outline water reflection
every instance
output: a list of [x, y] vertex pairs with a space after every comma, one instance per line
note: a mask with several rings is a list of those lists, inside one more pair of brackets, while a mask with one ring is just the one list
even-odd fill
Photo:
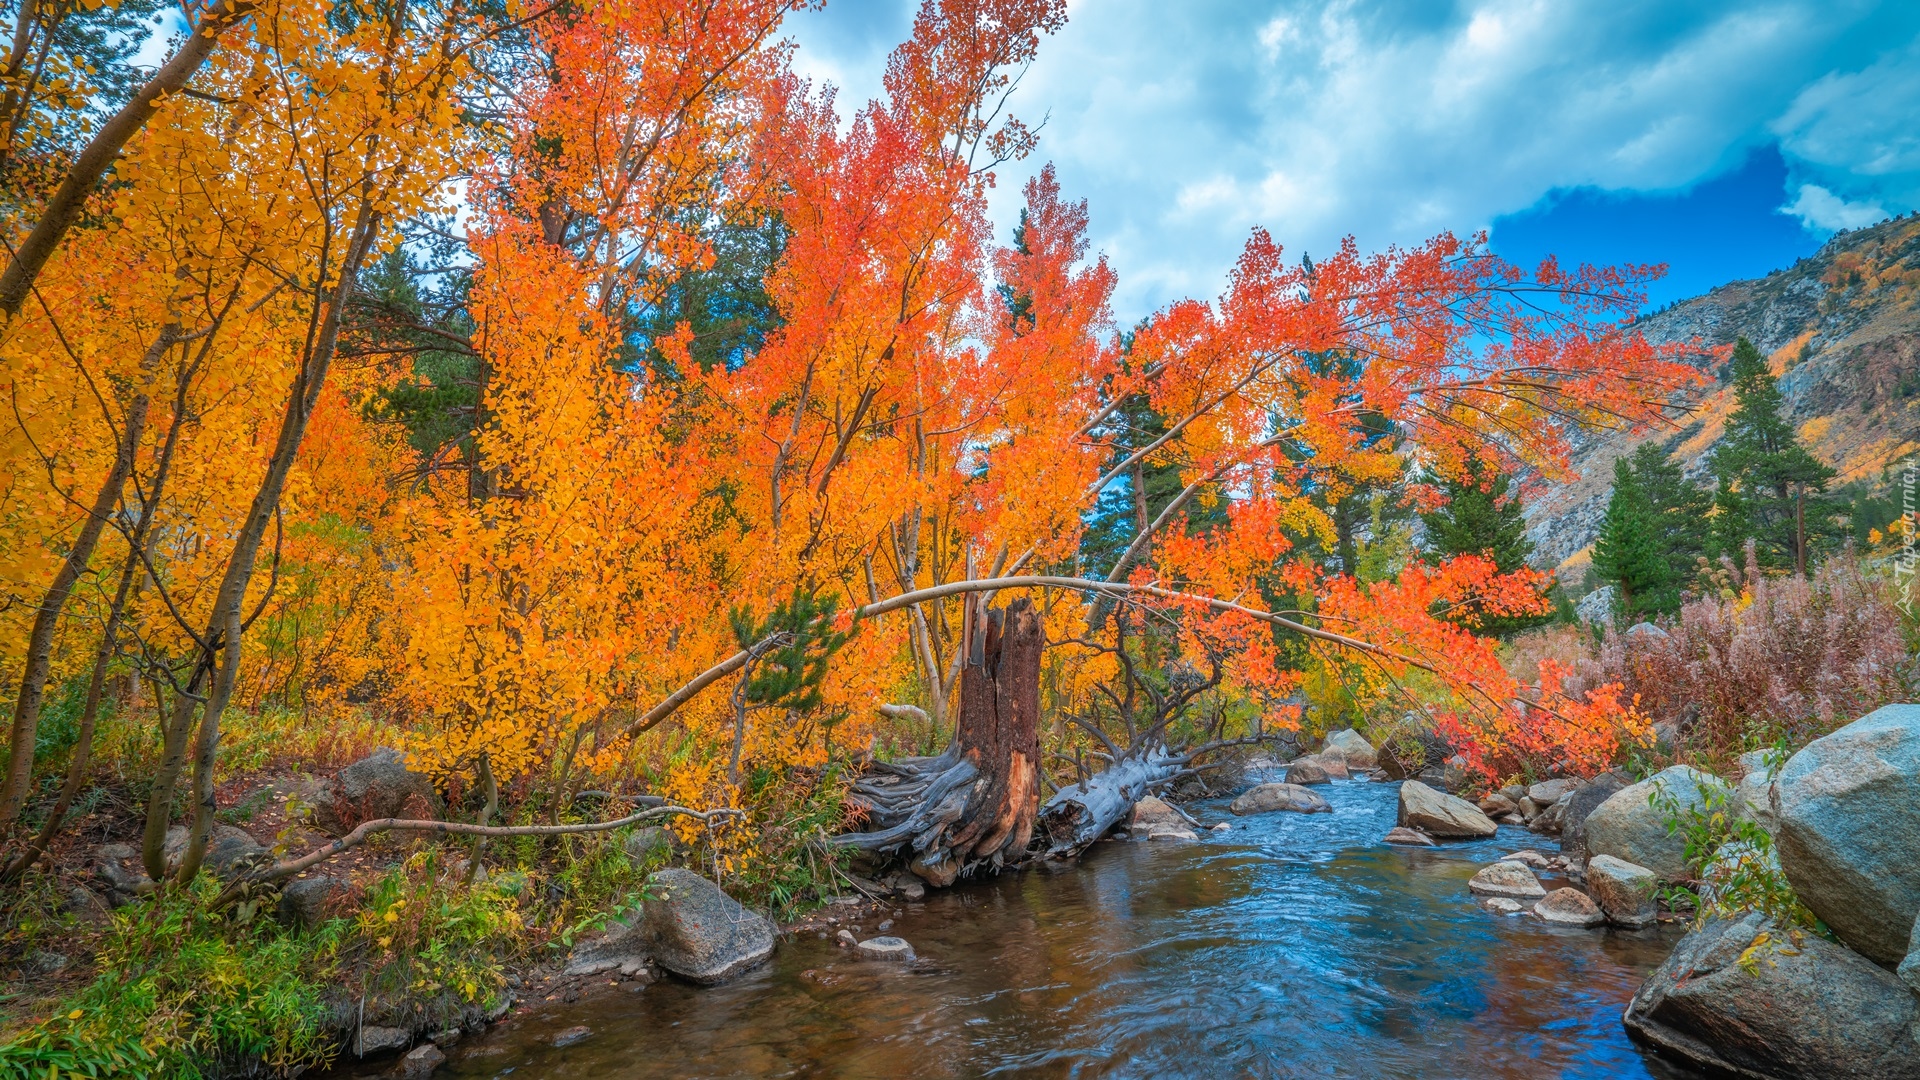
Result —
[[[910, 939], [922, 960], [913, 970], [857, 963], [813, 936], [784, 942], [772, 967], [735, 984], [704, 990], [670, 983], [554, 1008], [462, 1049], [441, 1075], [537, 1077], [1166, 1077], [1677, 1078], [1691, 1075], [1643, 1056], [1627, 1041], [1617, 1017], [1640, 980], [1669, 951], [1676, 933], [1569, 930], [1486, 913], [1467, 899], [1466, 878], [1494, 856], [1540, 840], [1510, 828], [1492, 840], [1431, 850], [1388, 849], [1377, 841], [1393, 823], [1395, 785], [1356, 783], [1324, 788], [1335, 813], [1232, 819], [1219, 804], [1195, 808], [1202, 821], [1231, 820], [1236, 827], [1194, 843], [1102, 843], [1075, 872], [1023, 874], [943, 893], [906, 908], [891, 932]], [[562, 1050], [547, 1045], [553, 1031], [581, 1023], [594, 1035]]]

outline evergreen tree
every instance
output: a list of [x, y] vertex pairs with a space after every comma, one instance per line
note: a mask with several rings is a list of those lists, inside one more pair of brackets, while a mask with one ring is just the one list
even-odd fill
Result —
[[[1463, 555], [1479, 555], [1489, 558], [1501, 573], [1511, 573], [1525, 567], [1534, 547], [1527, 536], [1522, 502], [1508, 475], [1494, 470], [1473, 459], [1464, 477], [1444, 479], [1442, 486], [1448, 498], [1444, 507], [1420, 515], [1426, 531], [1426, 548], [1430, 558], [1443, 559]], [[1485, 633], [1508, 633], [1549, 621], [1552, 615], [1480, 617], [1474, 625]]]
[[1668, 568], [1658, 586], [1640, 593], [1637, 614], [1677, 614], [1682, 598], [1682, 589], [1697, 571], [1698, 560], [1706, 553], [1708, 513], [1713, 501], [1707, 492], [1686, 478], [1679, 464], [1671, 460], [1663, 446], [1652, 442], [1641, 444], [1630, 458], [1629, 471], [1650, 512], [1650, 545]]
[[1446, 505], [1421, 517], [1426, 529], [1428, 550], [1439, 557], [1473, 554], [1489, 557], [1503, 574], [1523, 568], [1534, 549], [1527, 535], [1521, 500], [1513, 490], [1509, 475], [1497, 472], [1489, 477], [1487, 468], [1474, 459], [1464, 477], [1446, 480], [1442, 485], [1447, 497]]
[[1806, 571], [1810, 549], [1820, 540], [1845, 535], [1844, 506], [1824, 495], [1835, 473], [1799, 444], [1790, 422], [1782, 414], [1783, 398], [1764, 356], [1744, 336], [1736, 343], [1731, 370], [1737, 405], [1726, 421], [1725, 432], [1709, 461], [1717, 481], [1712, 537], [1715, 553], [1736, 555], [1751, 538], [1763, 565]]
[[1626, 619], [1634, 622], [1656, 613], [1668, 590], [1676, 587], [1667, 555], [1657, 545], [1659, 521], [1653, 505], [1626, 457], [1615, 461], [1615, 482], [1592, 555], [1594, 571], [1618, 590], [1618, 608]]

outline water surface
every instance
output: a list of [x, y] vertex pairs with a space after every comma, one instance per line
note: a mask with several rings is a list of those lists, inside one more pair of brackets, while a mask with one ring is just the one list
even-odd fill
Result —
[[[1479, 866], [1508, 851], [1552, 843], [1510, 826], [1493, 839], [1428, 849], [1388, 848], [1378, 840], [1394, 823], [1396, 784], [1340, 783], [1321, 788], [1335, 812], [1233, 818], [1218, 801], [1189, 807], [1202, 822], [1229, 821], [1234, 828], [1184, 842], [1102, 842], [1068, 872], [1015, 874], [934, 894], [925, 903], [900, 905], [891, 933], [910, 939], [921, 959], [913, 969], [858, 962], [810, 933], [783, 941], [770, 967], [725, 987], [702, 989], [665, 981], [637, 993], [616, 992], [533, 1015], [466, 1047], [437, 1075], [469, 1077], [1043, 1077], [1690, 1078], [1693, 1074], [1642, 1054], [1622, 1031], [1619, 1014], [1645, 974], [1669, 952], [1678, 931], [1572, 930], [1488, 913], [1471, 900], [1466, 882]], [[554, 1033], [579, 1024], [593, 1034], [566, 1048], [550, 1045]]]

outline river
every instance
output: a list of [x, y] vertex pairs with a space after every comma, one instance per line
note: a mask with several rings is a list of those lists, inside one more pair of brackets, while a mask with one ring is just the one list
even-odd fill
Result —
[[[1618, 1019], [1628, 997], [1677, 940], [1678, 930], [1574, 930], [1487, 912], [1469, 898], [1468, 877], [1501, 853], [1554, 843], [1511, 826], [1490, 840], [1425, 849], [1387, 848], [1379, 839], [1394, 823], [1397, 784], [1358, 782], [1321, 787], [1333, 814], [1232, 817], [1221, 800], [1187, 807], [1202, 823], [1231, 822], [1230, 831], [1202, 833], [1201, 841], [1101, 842], [1074, 869], [1029, 872], [931, 894], [924, 903], [900, 905], [890, 933], [910, 940], [921, 959], [913, 967], [857, 962], [812, 933], [782, 942], [770, 967], [733, 983], [705, 990], [665, 980], [637, 993], [615, 992], [538, 1012], [456, 1049], [439, 1077], [1026, 1077], [1691, 1078], [1695, 1074], [1642, 1054], [1627, 1038]], [[564, 1048], [552, 1045], [555, 1033], [582, 1024], [592, 1033]]]

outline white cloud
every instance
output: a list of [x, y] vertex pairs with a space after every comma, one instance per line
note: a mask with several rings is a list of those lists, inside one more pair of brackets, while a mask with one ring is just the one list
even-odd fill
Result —
[[1850, 202], [1816, 184], [1803, 184], [1793, 202], [1780, 208], [1780, 212], [1800, 218], [1804, 225], [1811, 230], [1826, 232], [1858, 228], [1877, 223], [1890, 215], [1882, 206], [1873, 202]]
[[[1789, 154], [1834, 161], [1837, 169], [1920, 170], [1912, 118], [1920, 114], [1920, 59], [1899, 57], [1920, 30], [1920, 4], [1897, 0], [1465, 0], [1449, 5], [1410, 5], [1391, 0], [1187, 0], [1086, 0], [1074, 4], [1068, 27], [1048, 42], [1011, 103], [1017, 116], [1048, 119], [1038, 155], [1022, 169], [1055, 161], [1067, 191], [1090, 199], [1095, 240], [1122, 273], [1116, 311], [1128, 320], [1180, 296], [1216, 293], [1251, 226], [1267, 226], [1292, 254], [1327, 251], [1350, 233], [1366, 248], [1417, 242], [1441, 230], [1472, 231], [1559, 188], [1670, 189], [1699, 181], [1780, 132]], [[832, 58], [842, 72], [871, 64], [874, 89], [883, 52], [872, 27], [880, 9], [903, 30], [914, 4], [861, 0], [856, 33], [865, 58], [846, 48]], [[994, 214], [1004, 227], [1015, 218], [1021, 176], [1006, 175], [994, 196]], [[828, 37], [802, 29], [802, 60]], [[1860, 185], [1809, 175], [1827, 188], [1861, 194]], [[1869, 115], [1855, 104], [1869, 95], [1878, 102]]]

